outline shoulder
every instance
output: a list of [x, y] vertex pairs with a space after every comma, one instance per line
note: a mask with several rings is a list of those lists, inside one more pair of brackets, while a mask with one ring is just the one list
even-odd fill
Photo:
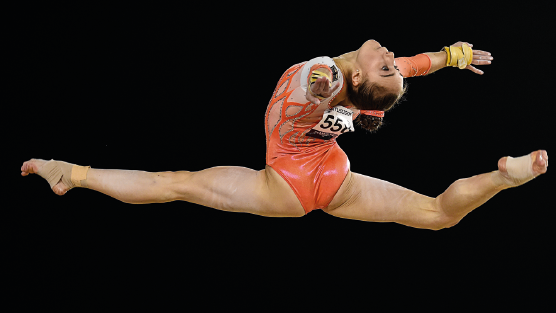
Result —
[[338, 81], [343, 87], [343, 77], [341, 72], [339, 68], [333, 59], [329, 57], [325, 56], [320, 56], [322, 57], [317, 57], [310, 60], [305, 63], [301, 71], [301, 86], [305, 91], [309, 83], [310, 78], [316, 71], [325, 73], [333, 83]]
[[337, 77], [339, 70], [336, 64], [332, 58], [325, 56], [322, 57], [317, 57], [310, 60], [305, 64], [302, 70], [302, 76], [307, 77], [305, 76], [309, 76], [312, 71], [318, 68], [324, 68], [329, 70], [333, 75], [335, 72]]

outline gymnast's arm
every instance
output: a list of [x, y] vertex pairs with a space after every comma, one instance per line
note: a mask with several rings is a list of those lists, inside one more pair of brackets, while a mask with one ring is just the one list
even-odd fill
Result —
[[[406, 57], [396, 58], [396, 64], [404, 77], [413, 77], [427, 75], [446, 67], [447, 57], [447, 53], [443, 50], [439, 52], [428, 52], [417, 55], [413, 57]], [[471, 64], [476, 65], [487, 65], [491, 63], [492, 57], [489, 52], [480, 50], [473, 50], [473, 59]], [[469, 64], [466, 68], [481, 76], [484, 72]], [[451, 46], [460, 47], [464, 42], [457, 42]], [[471, 47], [473, 46], [469, 43], [465, 43]]]
[[310, 72], [307, 78], [307, 82], [306, 99], [311, 102], [320, 105], [320, 101], [324, 99], [329, 98], [339, 88], [340, 84], [338, 81], [332, 85], [331, 81], [333, 80], [333, 73], [330, 67], [324, 64], [316, 63], [311, 67]]

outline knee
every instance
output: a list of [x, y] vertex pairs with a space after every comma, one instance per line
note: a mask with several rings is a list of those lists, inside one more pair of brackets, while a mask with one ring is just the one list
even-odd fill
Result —
[[161, 196], [163, 202], [166, 202], [178, 200], [183, 200], [190, 192], [188, 189], [189, 184], [187, 182], [190, 180], [191, 172], [185, 171], [181, 171], [177, 172], [160, 172], [154, 173], [155, 179], [156, 184], [159, 188]]
[[437, 218], [432, 222], [430, 224], [428, 228], [431, 230], [435, 230], [435, 231], [444, 229], [452, 227], [459, 223], [460, 219], [444, 216], [440, 216]]
[[461, 220], [462, 219], [453, 219], [451, 220], [445, 224], [443, 228], [450, 228], [458, 224]]
[[460, 222], [463, 217], [449, 216], [451, 215], [446, 214], [444, 210], [440, 206], [440, 202], [437, 197], [433, 204], [432, 212], [433, 212], [429, 227], [429, 229], [434, 230], [439, 230], [448, 228], [452, 227], [456, 225]]

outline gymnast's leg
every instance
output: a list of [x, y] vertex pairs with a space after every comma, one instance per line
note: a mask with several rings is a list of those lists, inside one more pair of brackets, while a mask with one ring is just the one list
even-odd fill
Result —
[[[268, 167], [264, 170], [258, 171], [247, 168], [226, 166], [228, 167], [215, 167], [196, 172], [183, 171], [175, 172], [149, 172], [130, 170], [119, 170], [90, 168], [81, 182], [86, 188], [100, 192], [124, 202], [133, 204], [154, 203], [161, 203], [179, 200], [186, 201], [217, 209], [226, 211], [251, 213], [264, 216], [289, 217], [303, 216], [305, 213], [299, 201], [289, 186], [272, 168]], [[47, 179], [49, 174], [44, 172], [47, 167], [52, 168], [52, 163], [42, 160], [33, 159], [24, 163], [21, 169], [23, 176], [36, 173]], [[63, 195], [74, 186], [71, 181], [63, 177], [58, 180], [57, 175], [54, 181], [50, 183], [53, 191], [59, 195]], [[65, 168], [65, 177], [70, 175], [73, 164], [66, 163], [60, 165]]]
[[468, 178], [458, 180], [450, 185], [447, 190], [437, 197], [433, 198], [422, 195], [410, 190], [382, 180], [354, 173], [350, 173], [330, 205], [324, 211], [334, 216], [365, 221], [388, 222], [395, 222], [412, 227], [438, 230], [455, 225], [467, 214], [487, 201], [502, 190], [520, 185], [547, 171], [548, 161], [548, 156], [545, 150], [540, 150], [519, 158], [504, 157], [499, 160], [497, 171], [478, 175]]

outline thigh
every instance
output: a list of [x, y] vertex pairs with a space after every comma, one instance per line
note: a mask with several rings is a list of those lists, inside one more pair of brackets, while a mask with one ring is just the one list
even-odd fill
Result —
[[248, 168], [231, 166], [215, 167], [196, 172], [191, 172], [185, 180], [180, 182], [181, 194], [180, 200], [191, 202], [221, 210], [236, 212], [246, 212], [264, 216], [287, 217], [304, 216], [304, 211], [299, 201], [287, 183], [273, 170], [269, 167], [259, 172]]
[[324, 211], [334, 216], [365, 221], [382, 222], [394, 222], [409, 226], [421, 228], [430, 228], [438, 224], [443, 217], [437, 208], [436, 199], [418, 193], [408, 189], [386, 181], [355, 173], [350, 172], [330, 205]]

